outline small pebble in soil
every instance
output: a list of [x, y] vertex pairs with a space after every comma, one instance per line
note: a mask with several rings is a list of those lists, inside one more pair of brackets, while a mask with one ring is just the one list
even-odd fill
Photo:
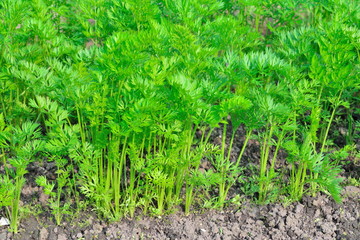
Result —
[[0, 235], [0, 239], [7, 239], [7, 232], [5, 231], [3, 232], [1, 232]]
[[57, 240], [67, 240], [67, 238], [65, 234], [59, 234]]
[[47, 229], [43, 227], [40, 231], [39, 236], [39, 240], [47, 240], [49, 235], [49, 233]]

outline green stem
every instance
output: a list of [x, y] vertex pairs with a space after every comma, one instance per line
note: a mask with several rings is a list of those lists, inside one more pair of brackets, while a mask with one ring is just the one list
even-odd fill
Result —
[[165, 190], [166, 187], [162, 185], [160, 185], [158, 190], [158, 214], [162, 214], [163, 212], [164, 206]]
[[85, 130], [83, 124], [82, 118], [79, 107], [77, 105], [76, 108], [78, 122], [80, 126], [80, 135], [82, 143], [82, 146], [85, 151], [85, 145], [86, 141]]
[[336, 113], [337, 107], [338, 109], [339, 104], [342, 94], [343, 90], [341, 90], [337, 99], [334, 105], [333, 112], [332, 110], [331, 116], [326, 129], [324, 137], [322, 142], [322, 146], [320, 152], [321, 153], [323, 153], [325, 149], [327, 137], [328, 137], [329, 131], [331, 126]]
[[61, 224], [62, 215], [60, 209], [60, 202], [62, 190], [62, 186], [58, 186], [58, 189], [56, 203], [56, 215], [55, 213], [56, 224], [59, 225]]
[[192, 184], [187, 184], [186, 188], [186, 192], [185, 207], [185, 215], [188, 215], [190, 211], [190, 207], [192, 202], [193, 196], [193, 188], [194, 188]]
[[269, 153], [271, 144], [270, 145], [271, 138], [273, 134], [274, 126], [272, 123], [271, 118], [269, 121], [270, 129], [267, 129], [266, 131], [264, 140], [261, 151], [262, 152], [260, 162], [260, 180], [259, 185], [260, 183], [259, 190], [259, 200], [262, 204], [265, 200], [267, 192], [267, 188], [269, 187], [269, 182], [266, 178], [267, 162], [269, 157]]
[[233, 144], [236, 132], [236, 130], [234, 131], [233, 129], [230, 141], [228, 148], [228, 150], [226, 160], [229, 162], [231, 155]]
[[[279, 137], [276, 143], [276, 147], [273, 157], [271, 161], [270, 172], [271, 174], [274, 173], [276, 158], [277, 160], [277, 156], [280, 149], [280, 147], [285, 136], [285, 131], [286, 130], [282, 129]], [[288, 117], [288, 119], [284, 125], [286, 125], [288, 123], [289, 119]]]
[[224, 123], [223, 130], [222, 139], [222, 141], [221, 154], [223, 160], [225, 156], [226, 139], [227, 129], [227, 123]]
[[260, 15], [259, 14], [255, 14], [255, 28], [257, 33], [259, 31], [260, 19]]
[[15, 186], [14, 199], [12, 203], [11, 213], [11, 217], [10, 228], [12, 232], [17, 233], [18, 231], [18, 220], [19, 204], [20, 200], [21, 192], [22, 187], [25, 180], [22, 176], [17, 176], [15, 180]]
[[252, 133], [253, 129], [249, 129], [249, 130], [246, 135], [245, 140], [242, 147], [236, 162], [235, 166], [238, 167], [239, 164], [241, 160], [247, 146], [249, 140], [250, 140]]

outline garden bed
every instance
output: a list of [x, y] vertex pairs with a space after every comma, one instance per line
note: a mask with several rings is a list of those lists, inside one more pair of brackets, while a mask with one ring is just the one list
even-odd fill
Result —
[[22, 1], [5, 0], [0, 2], [0, 212], [2, 225], [0, 238], [17, 239], [130, 239], [357, 239], [359, 235], [360, 95], [360, 10], [358, 1], [300, 1], [166, 0], [123, 0], [60, 0]]

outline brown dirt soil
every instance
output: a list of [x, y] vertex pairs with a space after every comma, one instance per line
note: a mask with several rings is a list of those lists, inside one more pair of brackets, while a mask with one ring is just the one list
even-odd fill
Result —
[[57, 227], [49, 217], [31, 215], [23, 219], [20, 225], [20, 231], [17, 235], [10, 234], [5, 227], [0, 229], [0, 240], [25, 240], [38, 239], [42, 240], [99, 239], [222, 239], [257, 239], [261, 240], [268, 239], [312, 239], [316, 240], [337, 239], [344, 239], [355, 240], [360, 239], [360, 188], [349, 186], [344, 188], [343, 194], [344, 198], [343, 203], [337, 204], [326, 195], [320, 194], [316, 197], [304, 197], [302, 201], [285, 206], [278, 204], [272, 204], [261, 206], [245, 202], [238, 208], [233, 208], [222, 211], [210, 210], [206, 213], [184, 216], [181, 212], [160, 218], [144, 217], [137, 219], [124, 219], [119, 222], [109, 224], [97, 219], [94, 214], [90, 213], [79, 214], [79, 217], [71, 222], [66, 222]]

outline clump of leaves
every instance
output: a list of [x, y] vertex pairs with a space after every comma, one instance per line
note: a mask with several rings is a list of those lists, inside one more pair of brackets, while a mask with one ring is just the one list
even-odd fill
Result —
[[5, 174], [2, 174], [0, 180], [2, 184], [1, 188], [0, 188], [3, 194], [1, 198], [1, 206], [5, 206], [10, 220], [10, 230], [16, 233], [18, 230], [18, 218], [19, 214], [21, 191], [26, 181], [25, 174], [28, 173], [27, 168], [28, 164], [33, 161], [36, 154], [43, 149], [43, 141], [38, 124], [31, 122], [25, 122], [20, 126], [6, 126], [4, 119], [3, 114], [0, 114], [0, 125], [1, 133], [0, 131], [1, 144], [0, 146], [4, 155], [2, 166], [4, 167]]

